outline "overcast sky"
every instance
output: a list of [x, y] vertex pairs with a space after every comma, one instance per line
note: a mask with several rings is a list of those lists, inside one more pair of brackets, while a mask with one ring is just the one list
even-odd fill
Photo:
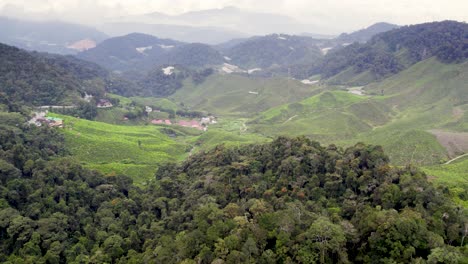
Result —
[[174, 14], [205, 9], [220, 8], [227, 6], [233, 6], [254, 11], [276, 13], [291, 16], [304, 23], [313, 23], [319, 21], [327, 24], [339, 31], [347, 31], [364, 27], [376, 22], [383, 21], [395, 23], [401, 25], [448, 19], [462, 21], [468, 21], [468, 0], [0, 0], [0, 11], [2, 15], [17, 16], [24, 18], [42, 17], [40, 18], [58, 19], [87, 24], [100, 22], [104, 18], [156, 12]]

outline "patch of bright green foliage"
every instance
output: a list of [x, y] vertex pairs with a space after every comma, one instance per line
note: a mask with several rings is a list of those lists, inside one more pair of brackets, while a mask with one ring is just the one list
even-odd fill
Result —
[[203, 83], [196, 85], [191, 82], [186, 82], [183, 88], [179, 89], [171, 98], [183, 103], [193, 109], [196, 110], [206, 111], [221, 116], [249, 117], [255, 114], [283, 104], [300, 101], [304, 98], [318, 93], [322, 89], [318, 86], [306, 85], [296, 80], [281, 78], [250, 78], [245, 76], [235, 75], [212, 75], [206, 79]]
[[52, 115], [64, 118], [66, 126], [63, 130], [66, 139], [67, 145], [72, 154], [86, 166], [105, 172], [111, 175], [122, 173], [132, 176], [136, 183], [141, 183], [145, 180], [151, 178], [154, 174], [158, 165], [165, 162], [182, 160], [186, 153], [187, 149], [186, 145], [178, 142], [161, 132], [162, 127], [152, 126], [123, 126], [79, 119], [67, 116]]
[[422, 168], [425, 173], [430, 176], [431, 179], [434, 183], [446, 186], [448, 186], [453, 197], [456, 202], [463, 205], [468, 208], [468, 197], [467, 193], [468, 187], [468, 157], [465, 157], [448, 164], [437, 165], [424, 167]]

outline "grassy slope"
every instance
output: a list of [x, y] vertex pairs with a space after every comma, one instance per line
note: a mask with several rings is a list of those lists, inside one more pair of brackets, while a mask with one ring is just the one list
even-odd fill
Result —
[[437, 165], [425, 167], [424, 166], [423, 170], [430, 178], [434, 183], [439, 184], [446, 186], [449, 186], [451, 194], [456, 202], [463, 205], [468, 208], [468, 199], [467, 195], [468, 183], [468, 157], [466, 157], [447, 165]]
[[[321, 88], [317, 86], [306, 85], [296, 80], [290, 80], [282, 78], [252, 78], [236, 75], [211, 75], [206, 81], [199, 85], [195, 85], [187, 81], [184, 87], [170, 97], [194, 109], [208, 111], [223, 116], [251, 116], [255, 114], [280, 105], [297, 101], [317, 93]], [[255, 92], [259, 95], [249, 93], [249, 92]]]
[[[465, 131], [466, 125], [466, 115], [462, 112], [467, 109], [468, 95], [466, 84], [468, 80], [468, 63], [447, 65], [439, 62], [434, 59], [429, 59], [377, 84], [370, 85], [364, 88], [369, 94], [379, 94], [380, 96], [365, 97], [353, 95], [340, 91], [332, 91], [311, 97], [295, 104], [288, 104], [277, 107], [264, 112], [251, 122], [252, 127], [257, 131], [268, 135], [286, 134], [291, 135], [306, 134], [317, 140], [327, 143], [336, 141], [342, 145], [350, 145], [360, 141], [383, 145], [394, 164], [404, 165], [410, 162], [419, 165], [436, 164], [448, 159], [447, 152], [427, 130], [437, 128]], [[383, 89], [385, 96], [380, 95]], [[458, 113], [455, 117], [454, 112]]]
[[351, 138], [360, 133], [371, 130], [373, 126], [380, 124], [379, 117], [384, 120], [387, 120], [386, 113], [379, 109], [383, 108], [376, 106], [373, 102], [369, 101], [367, 97], [355, 95], [344, 91], [327, 91], [308, 98], [297, 103], [280, 106], [264, 112], [257, 118], [250, 123], [253, 129], [271, 135], [308, 135], [315, 139], [326, 143], [330, 143], [336, 140], [346, 138]]
[[428, 175], [434, 176], [434, 181], [440, 183], [447, 184], [464, 185], [468, 185], [468, 157], [465, 157], [454, 162], [446, 165], [445, 164], [429, 166], [422, 168]]
[[[131, 176], [137, 184], [142, 184], [152, 178], [159, 164], [172, 161], [182, 161], [190, 152], [209, 149], [219, 144], [234, 145], [262, 142], [270, 140], [259, 135], [242, 130], [244, 119], [225, 119], [218, 124], [211, 125], [208, 132], [202, 133], [195, 129], [167, 125], [156, 126], [152, 125], [140, 126], [118, 125], [80, 119], [62, 115], [50, 114], [64, 119], [66, 126], [63, 130], [67, 145], [72, 155], [82, 162], [85, 166], [102, 172], [107, 175], [125, 174]], [[167, 134], [178, 135], [174, 138], [170, 138]], [[142, 146], [138, 145], [139, 140]]]
[[[221, 143], [232, 145], [267, 141], [271, 137], [279, 135], [295, 136], [304, 134], [323, 143], [337, 143], [344, 146], [353, 144], [360, 141], [384, 146], [394, 165], [404, 165], [410, 163], [418, 165], [432, 165], [448, 159], [447, 152], [427, 130], [434, 129], [442, 129], [458, 131], [467, 131], [467, 115], [463, 112], [467, 110], [468, 94], [466, 90], [468, 63], [452, 65], [441, 64], [432, 58], [417, 64], [402, 72], [377, 84], [370, 85], [364, 88], [370, 94], [377, 94], [377, 96], [359, 96], [335, 89], [324, 92], [325, 86], [307, 86], [295, 81], [282, 79], [255, 79], [234, 75], [212, 75], [201, 85], [188, 84], [174, 95], [172, 100], [180, 101], [199, 110], [206, 110], [222, 116], [219, 124], [210, 126], [207, 133], [193, 134], [182, 131], [175, 141], [160, 133], [161, 128], [147, 127], [131, 127], [133, 136], [126, 139], [126, 133], [119, 127], [107, 127], [108, 131], [90, 130], [85, 127], [66, 132], [79, 157], [106, 172], [122, 166], [129, 168], [130, 174], [137, 175], [140, 166], [147, 166], [147, 156], [158, 154], [150, 160], [158, 162], [182, 157], [186, 149], [196, 151], [206, 149]], [[128, 158], [112, 156], [103, 161], [95, 160], [101, 153], [88, 153], [81, 146], [94, 147], [94, 144], [102, 144], [108, 148], [103, 142], [90, 137], [87, 142], [81, 142], [75, 133], [90, 134], [104, 134], [116, 132], [116, 143], [121, 137], [125, 139], [123, 145], [131, 149], [137, 148], [138, 155], [133, 156], [130, 161], [134, 160], [142, 163], [128, 165]], [[144, 141], [142, 150], [138, 150], [136, 135], [152, 133], [156, 130], [154, 138], [163, 137], [162, 145], [154, 148], [149, 155], [143, 150], [152, 144]], [[146, 104], [159, 103], [176, 107], [173, 101], [156, 99], [132, 98]], [[441, 173], [443, 169], [427, 167], [448, 179], [451, 177]], [[468, 171], [468, 163], [462, 163], [458, 168]], [[258, 112], [262, 112], [249, 121], [249, 117]], [[164, 147], [173, 144], [177, 147], [175, 153], [172, 147]], [[259, 92], [259, 95], [251, 95], [249, 91]], [[383, 89], [385, 96], [380, 95]]]
[[[185, 144], [177, 142], [161, 132], [161, 127], [151, 126], [121, 126], [73, 118], [66, 116], [59, 116], [64, 118], [67, 127], [63, 130], [71, 153], [86, 165], [92, 168], [100, 170], [110, 175], [114, 174], [123, 173], [132, 176], [137, 183], [141, 183], [153, 175], [158, 165], [163, 162], [181, 160], [186, 154], [187, 148]], [[137, 142], [141, 141], [141, 147]]]

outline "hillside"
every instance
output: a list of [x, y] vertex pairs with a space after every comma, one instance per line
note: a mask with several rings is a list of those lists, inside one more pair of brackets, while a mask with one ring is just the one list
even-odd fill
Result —
[[210, 46], [198, 43], [192, 43], [188, 44], [168, 39], [162, 39], [149, 35], [134, 33], [126, 36], [111, 38], [103, 42], [96, 47], [78, 54], [79, 58], [96, 63], [110, 70], [120, 72], [130, 71], [139, 74], [148, 72], [158, 66], [165, 65], [180, 65], [184, 67], [190, 67], [197, 68], [222, 64], [224, 59], [219, 52]]
[[78, 119], [72, 117], [53, 114], [65, 120], [66, 128], [63, 132], [65, 136], [65, 142], [71, 154], [75, 158], [87, 167], [104, 172], [109, 175], [122, 174], [132, 176], [133, 180], [139, 184], [143, 183], [152, 176], [160, 164], [170, 161], [178, 161], [185, 155], [187, 150], [185, 145], [172, 139], [166, 134], [162, 132], [164, 128], [153, 126], [126, 126], [112, 125], [104, 123]]
[[[74, 54], [82, 49], [94, 46], [108, 37], [105, 34], [93, 28], [84, 26], [57, 21], [51, 21], [45, 22], [21, 20], [4, 17], [0, 17], [0, 42], [16, 46], [23, 49], [62, 54]], [[87, 45], [83, 46], [83, 43], [79, 44], [84, 41], [88, 41]]]
[[391, 30], [399, 28], [399, 26], [397, 25], [384, 22], [380, 22], [372, 25], [368, 27], [348, 34], [344, 33], [337, 37], [337, 40], [341, 42], [351, 44], [349, 43], [359, 42], [364, 43], [371, 39], [376, 35], [380, 33], [386, 32]]
[[373, 126], [381, 125], [389, 121], [389, 109], [383, 105], [378, 103], [369, 101], [367, 97], [354, 95], [345, 91], [326, 91], [295, 103], [288, 104], [273, 108], [261, 113], [259, 117], [248, 123], [256, 131], [264, 133], [271, 133], [283, 135], [306, 135], [318, 140], [330, 142], [330, 140], [334, 140], [342, 138], [351, 138], [360, 133], [371, 130]]
[[0, 94], [2, 98], [12, 104], [27, 106], [54, 105], [75, 105], [81, 101], [85, 93], [92, 95], [98, 98], [102, 97], [107, 92], [111, 92], [123, 94], [135, 93], [141, 90], [139, 86], [133, 82], [110, 73], [105, 69], [93, 63], [81, 60], [71, 56], [64, 56], [45, 53], [29, 52], [10, 46], [0, 44]]
[[[97, 93], [98, 89], [93, 89], [93, 84], [85, 82], [85, 79], [80, 79], [77, 71], [71, 70], [60, 61], [52, 56], [43, 56], [37, 53], [30, 53], [11, 46], [0, 44], [0, 91], [7, 100], [20, 104], [23, 103], [31, 105], [57, 105], [77, 100], [85, 91]], [[91, 81], [96, 73], [92, 72], [87, 80]], [[65, 57], [60, 58], [66, 61]], [[100, 87], [102, 91], [105, 87]]]
[[[10, 126], [0, 132], [1, 154], [0, 163], [2, 190], [0, 216], [1, 246], [0, 261], [4, 263], [78, 262], [83, 261], [114, 263], [137, 263], [142, 260], [158, 263], [279, 263], [290, 262], [307, 263], [370, 262], [375, 259], [391, 262], [410, 263], [416, 261], [427, 261], [431, 263], [448, 260], [457, 263], [465, 262], [463, 230], [467, 216], [465, 211], [451, 201], [447, 195], [448, 190], [431, 185], [423, 173], [414, 168], [392, 168], [388, 163], [388, 159], [380, 147], [360, 144], [344, 149], [331, 145], [326, 147], [304, 138], [277, 138], [273, 142], [230, 148], [219, 146], [212, 150], [192, 156], [182, 163], [161, 166], [149, 186], [143, 189], [134, 185], [131, 178], [117, 174], [103, 175], [85, 168], [72, 158], [63, 157], [62, 137], [55, 130]], [[127, 130], [120, 136], [142, 136]], [[164, 140], [150, 132], [143, 135]], [[113, 148], [114, 144], [100, 147]], [[82, 129], [95, 129], [86, 125]]]
[[319, 91], [321, 87], [315, 86], [307, 85], [295, 80], [289, 80], [285, 78], [254, 78], [238, 75], [224, 75], [216, 74], [208, 77], [204, 82], [197, 84], [190, 82], [185, 82], [184, 86], [170, 97], [194, 109], [206, 111], [217, 115], [238, 116], [251, 116], [260, 112], [282, 104], [298, 101]]
[[331, 90], [292, 104], [288, 104], [267, 110], [247, 123], [251, 130], [268, 135], [307, 135], [314, 139], [324, 142], [340, 142], [345, 145], [361, 141], [382, 145], [387, 151], [392, 163], [402, 165], [410, 162], [414, 164], [436, 164], [443, 160], [448, 160], [451, 155], [451, 150], [443, 147], [432, 133], [432, 129], [439, 129], [443, 131], [466, 132], [466, 113], [468, 100], [465, 85], [468, 81], [468, 72], [467, 63], [451, 64], [440, 63], [435, 57], [421, 62], [381, 82], [359, 88], [363, 90], [366, 95], [355, 95], [345, 90]]
[[152, 96], [161, 97], [166, 97], [171, 95], [184, 86], [184, 82], [191, 82], [195, 84], [200, 84], [204, 82], [209, 75], [213, 74], [213, 69], [209, 68], [198, 70], [191, 69], [177, 64], [172, 64], [168, 65], [164, 65], [156, 67], [145, 75], [136, 78], [136, 82], [142, 90], [133, 91], [132, 95], [154, 97]]
[[[288, 73], [288, 68], [294, 65], [317, 65], [322, 57], [322, 53], [317, 46], [318, 41], [308, 37], [295, 36], [280, 34], [267, 35], [269, 36], [254, 37], [239, 43], [224, 52], [229, 58], [229, 63], [248, 69], [259, 69], [259, 71], [267, 71], [277, 68], [282, 68], [284, 73]], [[295, 76], [296, 72], [289, 71], [290, 75]]]
[[154, 65], [153, 60], [164, 54], [169, 50], [184, 43], [168, 39], [162, 39], [149, 35], [138, 33], [134, 33], [124, 36], [111, 38], [104, 41], [92, 49], [79, 53], [78, 57], [85, 60], [91, 61], [113, 71], [125, 71], [131, 69], [143, 70], [150, 68]]
[[394, 30], [376, 35], [369, 42], [362, 44], [356, 43], [348, 46], [342, 49], [334, 50], [325, 56], [321, 69], [322, 77], [328, 78], [330, 83], [339, 84], [362, 85], [387, 77], [399, 72], [420, 61], [435, 56], [441, 61], [448, 63], [455, 63], [460, 62], [468, 58], [468, 51], [465, 43], [468, 36], [468, 25], [465, 23], [450, 21], [444, 21], [401, 27]]

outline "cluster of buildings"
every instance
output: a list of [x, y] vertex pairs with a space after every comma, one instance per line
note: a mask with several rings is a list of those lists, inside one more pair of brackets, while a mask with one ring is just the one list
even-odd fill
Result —
[[39, 112], [35, 112], [33, 116], [28, 122], [29, 124], [34, 125], [39, 127], [43, 125], [46, 125], [50, 127], [56, 127], [63, 128], [64, 124], [63, 119], [54, 117], [48, 117], [47, 115], [47, 111], [43, 111]]

